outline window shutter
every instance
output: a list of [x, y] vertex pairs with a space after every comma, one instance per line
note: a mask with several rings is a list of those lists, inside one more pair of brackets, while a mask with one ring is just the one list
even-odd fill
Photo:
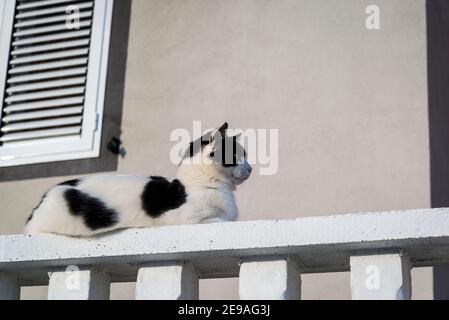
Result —
[[[0, 166], [4, 166], [92, 157], [97, 157], [99, 152], [110, 29], [112, 13], [112, 0], [5, 0], [1, 12], [0, 67], [0, 96], [2, 101], [0, 131]], [[79, 20], [71, 19], [78, 13]]]

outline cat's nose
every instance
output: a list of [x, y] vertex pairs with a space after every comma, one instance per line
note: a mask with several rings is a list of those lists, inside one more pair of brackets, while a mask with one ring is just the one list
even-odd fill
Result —
[[249, 175], [250, 173], [251, 175], [251, 173], [253, 169], [250, 165], [248, 168]]

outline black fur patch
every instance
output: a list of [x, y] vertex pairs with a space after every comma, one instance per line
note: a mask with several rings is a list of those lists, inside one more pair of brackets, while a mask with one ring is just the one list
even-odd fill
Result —
[[79, 184], [80, 180], [78, 179], [73, 179], [71, 180], [65, 181], [58, 184], [59, 185], [65, 185], [75, 187]]
[[[33, 209], [31, 214], [30, 215], [26, 220], [26, 225], [30, 221], [32, 220], [35, 210], [38, 209], [46, 197], [47, 196], [47, 192], [46, 192], [41, 199], [37, 206]], [[75, 187], [79, 184], [80, 180], [81, 179], [71, 179], [73, 180], [68, 180], [60, 183], [57, 185], [65, 185]]]
[[71, 214], [75, 216], [81, 216], [85, 222], [86, 226], [93, 230], [114, 226], [118, 221], [118, 216], [116, 211], [109, 208], [100, 200], [71, 187], [70, 189], [65, 190], [64, 197]]
[[166, 178], [158, 176], [150, 176], [151, 180], [146, 185], [142, 194], [141, 195], [142, 207], [146, 214], [154, 218], [158, 217], [168, 210], [176, 209], [186, 202], [187, 195], [184, 186], [178, 179], [174, 179], [171, 183]]

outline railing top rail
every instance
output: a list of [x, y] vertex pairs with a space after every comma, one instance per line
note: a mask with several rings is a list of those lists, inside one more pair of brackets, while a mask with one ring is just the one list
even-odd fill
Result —
[[53, 235], [8, 235], [0, 236], [0, 270], [10, 270], [19, 275], [24, 284], [38, 284], [45, 283], [48, 269], [70, 265], [85, 266], [95, 265], [108, 269], [115, 281], [128, 281], [134, 278], [138, 267], [143, 263], [158, 263], [175, 260], [190, 260], [198, 266], [202, 277], [215, 277], [236, 276], [238, 272], [238, 264], [243, 259], [289, 255], [299, 258], [303, 272], [316, 272], [345, 271], [349, 269], [349, 256], [354, 254], [384, 251], [404, 251], [410, 256], [413, 266], [426, 266], [449, 260], [449, 208], [438, 208], [329, 216], [305, 217], [292, 220], [271, 220], [192, 225], [169, 226], [145, 229], [130, 229], [93, 238], [75, 238]]

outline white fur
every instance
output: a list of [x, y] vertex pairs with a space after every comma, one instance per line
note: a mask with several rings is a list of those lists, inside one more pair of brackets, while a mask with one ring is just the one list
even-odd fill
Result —
[[[141, 195], [150, 178], [125, 175], [97, 175], [81, 178], [79, 184], [75, 188], [102, 201], [110, 208], [116, 210], [119, 216], [119, 222], [112, 227], [92, 230], [85, 225], [81, 217], [72, 215], [68, 209], [63, 194], [66, 189], [74, 187], [63, 185], [57, 185], [49, 190], [39, 207], [35, 209], [32, 219], [27, 223], [25, 230], [26, 234], [51, 233], [79, 236], [88, 236], [115, 229], [134, 227], [149, 227], [165, 225], [204, 223], [237, 220], [238, 210], [233, 192], [237, 184], [242, 183], [249, 175], [252, 170], [244, 158], [237, 167], [225, 168], [219, 164], [211, 163], [207, 156], [213, 149], [213, 143], [205, 147], [203, 151], [198, 153], [195, 157], [186, 159], [181, 164], [178, 171], [177, 177], [186, 188], [187, 198], [186, 202], [178, 208], [164, 212], [160, 217], [152, 218], [142, 210]], [[193, 160], [190, 164], [185, 162]]]

